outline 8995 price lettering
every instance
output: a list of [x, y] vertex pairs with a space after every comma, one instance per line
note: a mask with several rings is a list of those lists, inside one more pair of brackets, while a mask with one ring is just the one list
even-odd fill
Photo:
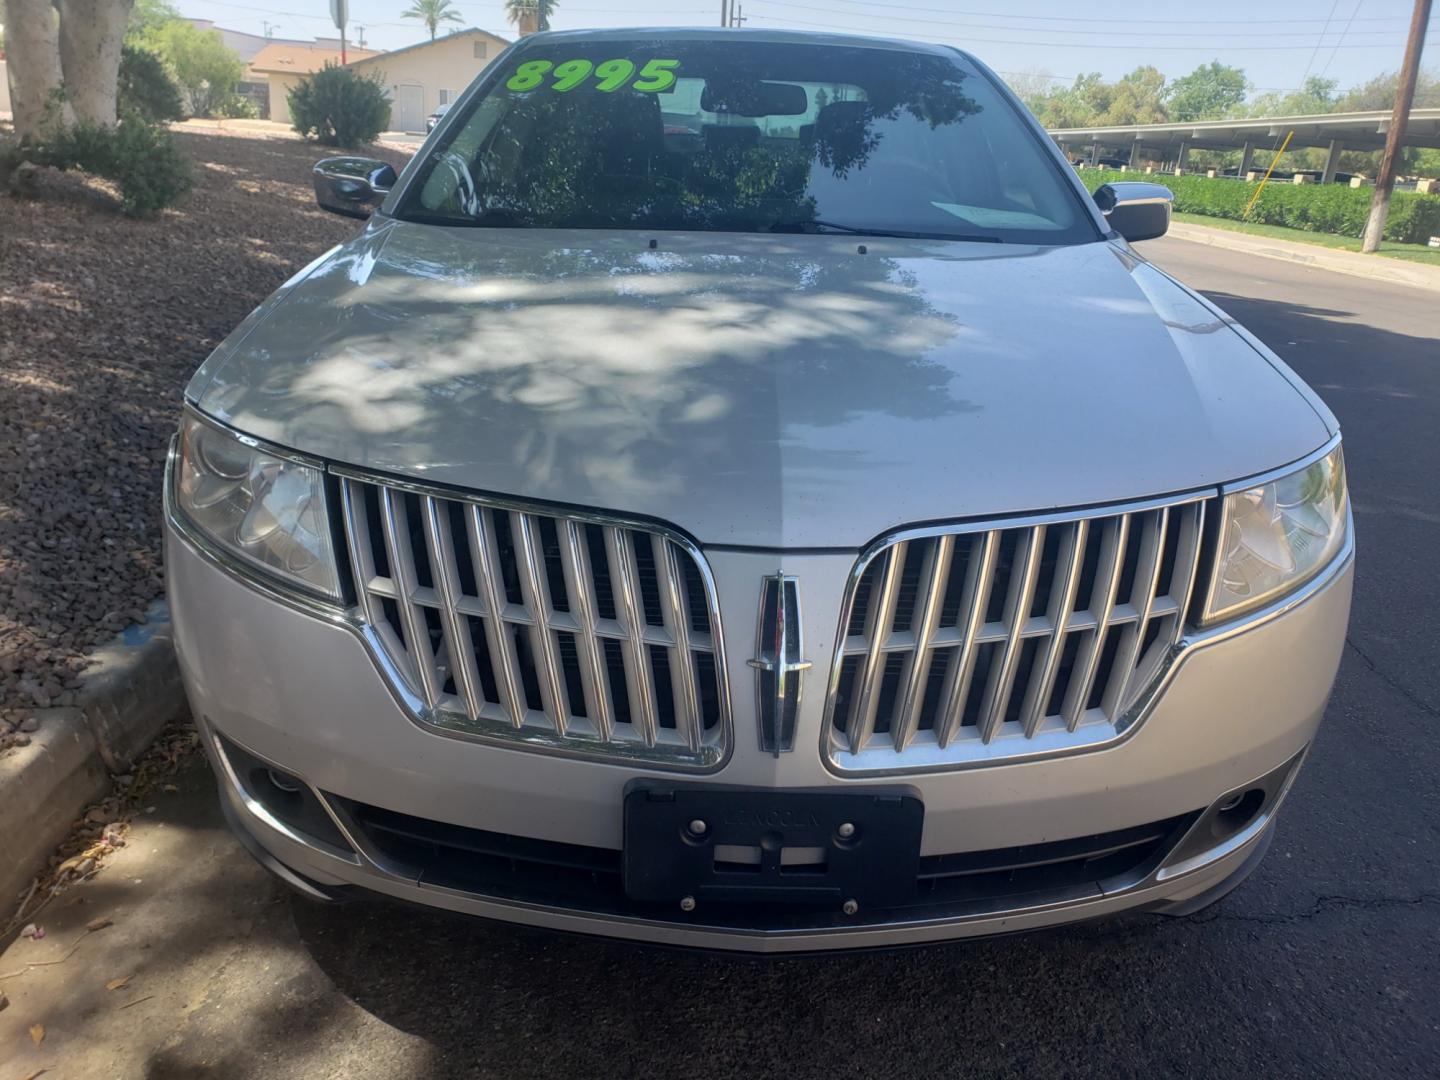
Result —
[[675, 85], [680, 61], [675, 59], [651, 59], [641, 67], [630, 59], [618, 58], [595, 63], [584, 59], [575, 59], [556, 63], [546, 60], [534, 60], [520, 64], [504, 85], [511, 91], [528, 91], [542, 88], [558, 92], [569, 92], [593, 80], [593, 89], [608, 93], [618, 91], [628, 84], [631, 89], [646, 93], [662, 93]]

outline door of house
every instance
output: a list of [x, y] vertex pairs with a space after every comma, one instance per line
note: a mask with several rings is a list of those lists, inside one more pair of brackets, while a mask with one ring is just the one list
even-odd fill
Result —
[[401, 84], [396, 87], [396, 98], [397, 114], [393, 121], [398, 130], [406, 132], [423, 133], [425, 124], [424, 91], [422, 86]]

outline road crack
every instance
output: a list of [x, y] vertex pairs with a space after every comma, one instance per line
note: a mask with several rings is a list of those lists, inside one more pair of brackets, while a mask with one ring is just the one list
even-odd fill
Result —
[[1380, 668], [1378, 664], [1347, 635], [1346, 644], [1356, 653], [1369, 669], [1395, 690], [1405, 699], [1431, 717], [1440, 718], [1440, 709], [1424, 700], [1385, 671]]
[[1287, 913], [1281, 912], [1251, 914], [1229, 913], [1218, 909], [1211, 915], [1199, 914], [1189, 920], [1193, 924], [1206, 924], [1214, 922], [1240, 922], [1270, 924], [1292, 924], [1304, 922], [1339, 910], [1379, 910], [1390, 907], [1417, 907], [1440, 901], [1440, 893], [1431, 892], [1409, 897], [1357, 897], [1336, 894], [1317, 896], [1308, 910]]

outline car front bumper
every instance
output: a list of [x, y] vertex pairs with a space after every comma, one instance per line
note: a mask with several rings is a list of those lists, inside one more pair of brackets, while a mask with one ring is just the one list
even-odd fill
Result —
[[[756, 952], [786, 952], [890, 946], [1026, 930], [1142, 909], [1180, 910], [1220, 893], [1252, 868], [1272, 832], [1274, 816], [1322, 716], [1343, 646], [1354, 569], [1350, 551], [1275, 612], [1192, 642], [1150, 713], [1129, 737], [1091, 753], [894, 778], [839, 775], [827, 768], [819, 750], [823, 694], [803, 699], [794, 752], [774, 757], [755, 748], [752, 673], [747, 666], [756, 581], [775, 570], [776, 553], [707, 552], [725, 618], [734, 620], [729, 668], [734, 712], [734, 750], [720, 771], [683, 782], [795, 791], [848, 792], [902, 788], [925, 804], [922, 857], [1000, 850], [1109, 834], [1160, 821], [1178, 821], [1177, 831], [1143, 864], [1088, 886], [911, 909], [754, 922], [708, 910], [661, 912], [439, 882], [415, 871], [368, 835], [351, 809], [359, 804], [445, 826], [611, 854], [620, 849], [624, 793], [657, 775], [642, 767], [582, 760], [467, 742], [418, 726], [392, 695], [355, 630], [272, 599], [233, 576], [171, 524], [167, 531], [167, 570], [177, 649], [185, 684], [219, 778], [228, 816], [275, 870], [317, 896], [354, 888], [500, 920], [555, 929], [668, 944]], [[339, 829], [335, 843], [325, 843], [277, 818], [247, 787], [226, 745], [301, 779]], [[808, 611], [838, 611], [851, 555], [784, 556], [784, 569], [806, 583]], [[1204, 834], [1218, 801], [1265, 778], [1265, 806], [1241, 828], [1209, 843]]]

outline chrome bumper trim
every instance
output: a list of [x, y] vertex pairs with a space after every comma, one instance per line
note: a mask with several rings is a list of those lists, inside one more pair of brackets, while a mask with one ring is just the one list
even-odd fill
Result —
[[[284, 871], [281, 879], [311, 881], [305, 865], [294, 866], [285, 856], [314, 861], [314, 877], [397, 898], [505, 922], [565, 932], [659, 944], [751, 953], [781, 953], [874, 948], [1016, 932], [1116, 914], [1126, 910], [1155, 908], [1215, 890], [1237, 873], [1249, 871], [1249, 859], [1272, 826], [1304, 759], [1303, 753], [1292, 759], [1290, 773], [1272, 804], [1240, 833], [1177, 866], [1159, 865], [1141, 874], [1100, 883], [1094, 894], [1033, 905], [972, 909], [962, 914], [891, 920], [852, 927], [754, 931], [706, 925], [698, 921], [664, 921], [510, 900], [422, 883], [372, 850], [343, 811], [305, 781], [359, 855], [349, 859], [281, 825], [277, 830], [269, 814], [257, 814], [227, 767], [216, 770], [223, 782], [220, 797], [240, 820], [232, 821], [269, 855]], [[207, 720], [199, 721], [208, 753], [223, 760], [223, 752]], [[1189, 837], [1188, 831], [1170, 850], [1179, 851]]]

